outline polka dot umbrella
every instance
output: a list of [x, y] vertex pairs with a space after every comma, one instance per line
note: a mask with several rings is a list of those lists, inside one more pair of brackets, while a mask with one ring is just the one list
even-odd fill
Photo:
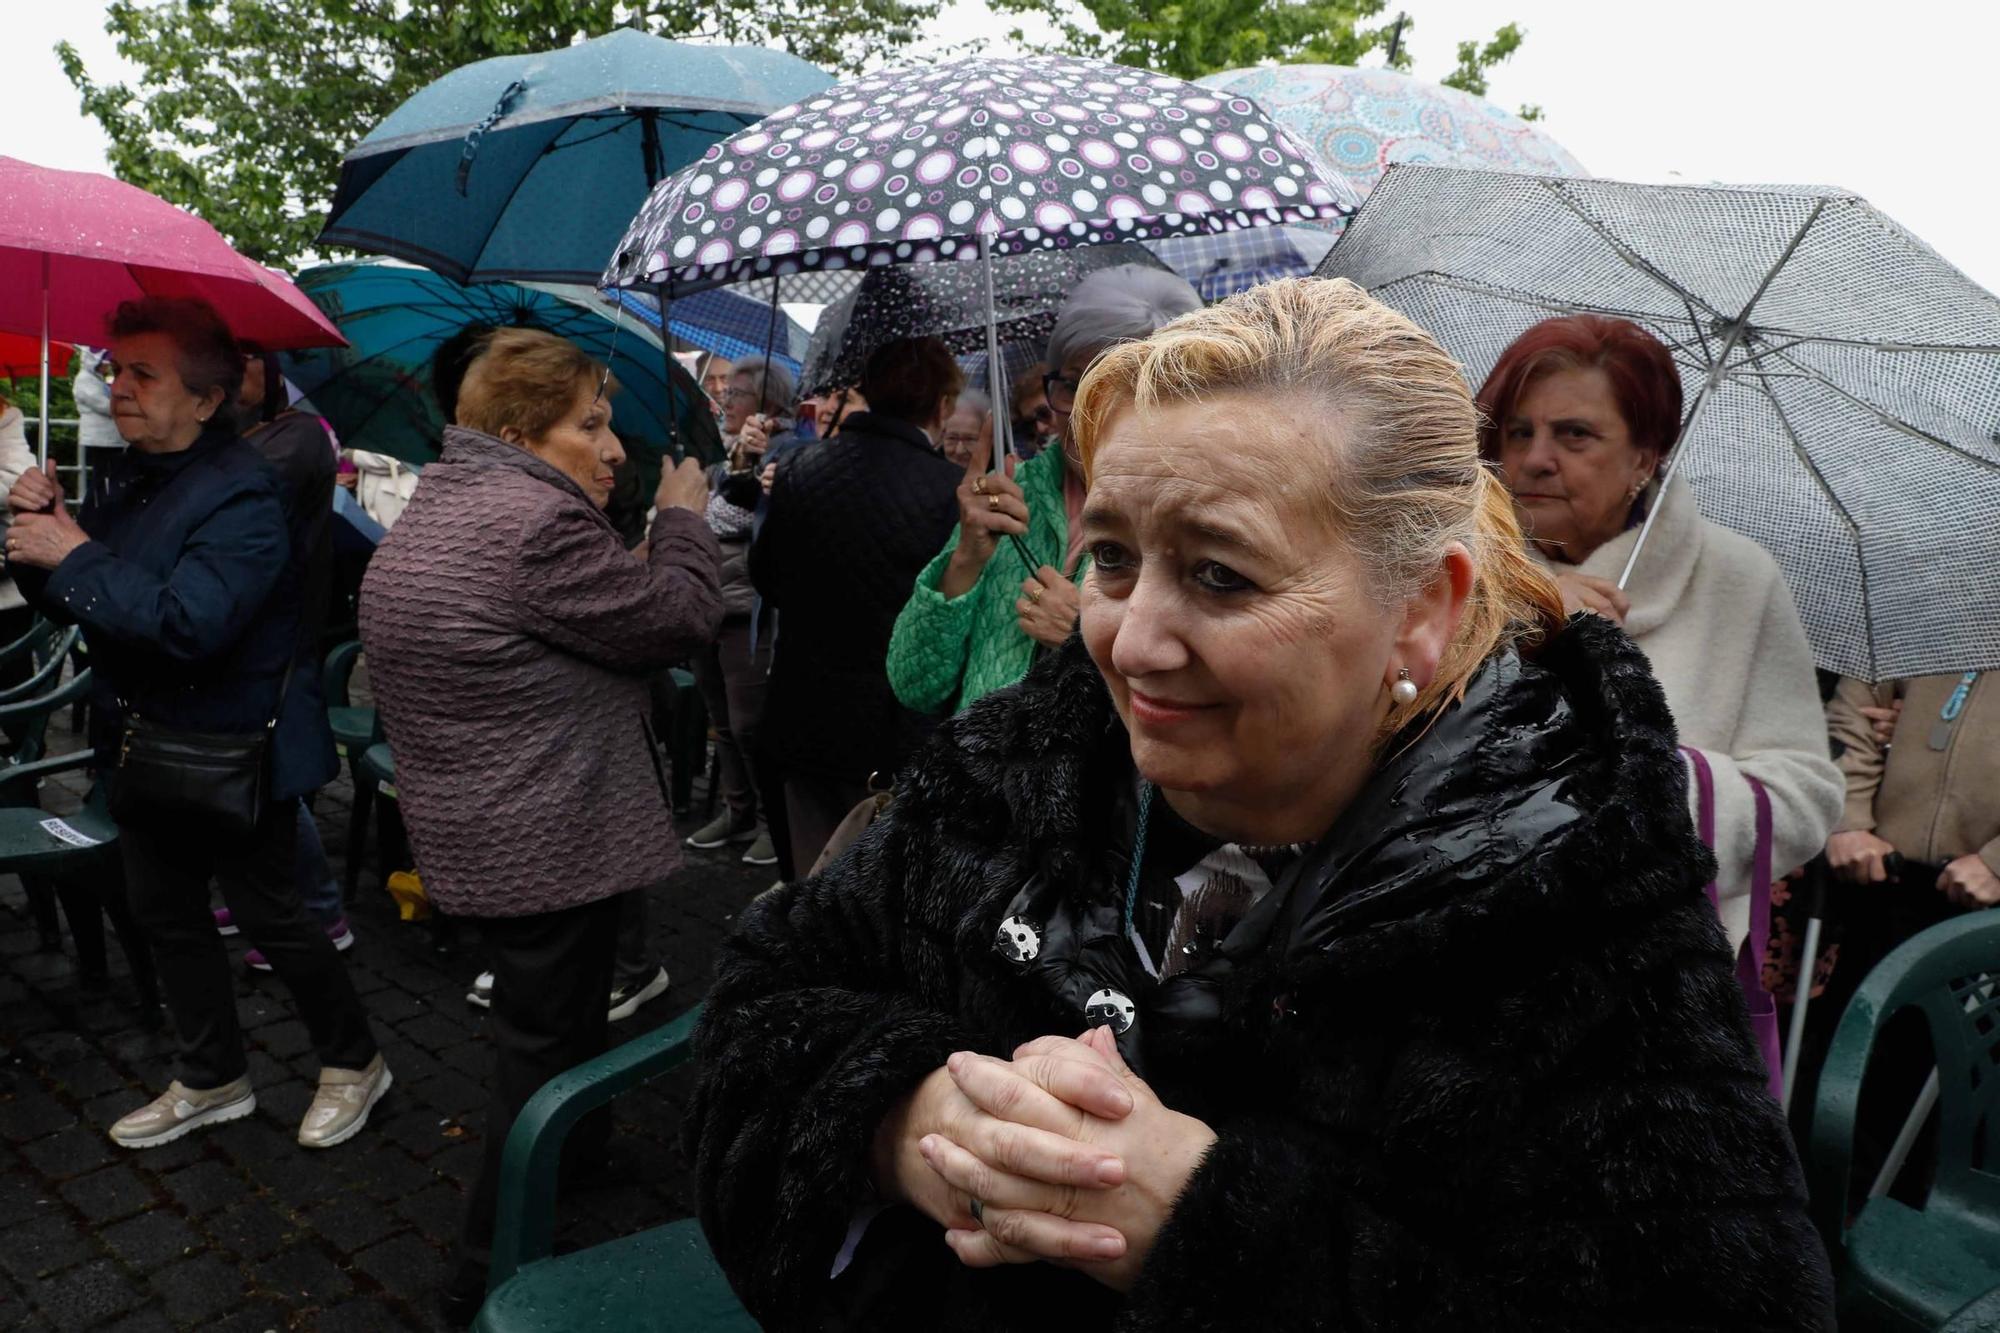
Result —
[[825, 269], [954, 260], [1346, 217], [1359, 198], [1313, 151], [1247, 98], [1109, 63], [1060, 56], [1015, 60], [967, 59], [886, 70], [835, 85], [725, 140], [657, 187], [631, 225], [606, 271], [605, 285], [659, 284], [667, 296], [743, 279]]

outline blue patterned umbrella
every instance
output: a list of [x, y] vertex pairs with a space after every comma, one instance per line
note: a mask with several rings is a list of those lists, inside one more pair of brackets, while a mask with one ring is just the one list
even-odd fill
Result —
[[1367, 195], [1391, 163], [1406, 162], [1555, 176], [1584, 176], [1589, 174], [1573, 156], [1531, 123], [1467, 92], [1430, 84], [1391, 69], [1359, 69], [1330, 65], [1283, 65], [1222, 72], [1201, 78], [1200, 84], [1253, 101], [1308, 144], [1361, 195]]
[[485, 60], [456, 69], [410, 97], [347, 154], [321, 243], [407, 259], [463, 282], [531, 280], [592, 283], [606, 265], [625, 222], [657, 182], [705, 152], [710, 145], [832, 81], [826, 73], [780, 50], [683, 44], [624, 28], [558, 51]]
[[1310, 276], [1338, 237], [1331, 231], [1303, 225], [1261, 228], [1187, 237], [1172, 237], [1147, 243], [1146, 249], [1195, 286], [1204, 301], [1212, 303], [1259, 284], [1283, 278]]
[[[797, 377], [801, 369], [812, 333], [779, 307], [774, 319], [773, 305], [731, 288], [719, 288], [700, 292], [671, 302], [671, 331], [674, 339], [737, 363], [768, 358]], [[660, 301], [653, 293], [640, 289], [613, 289], [606, 293], [653, 331], [661, 329]]]

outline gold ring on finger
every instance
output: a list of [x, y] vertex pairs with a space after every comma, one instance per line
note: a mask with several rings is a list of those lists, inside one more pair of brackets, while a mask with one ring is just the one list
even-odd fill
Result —
[[975, 494], [984, 496], [986, 494], [985, 485], [985, 478], [983, 476], [975, 478], [972, 488]]
[[1034, 588], [1027, 591], [1027, 596], [1031, 604], [1038, 605], [1042, 599], [1042, 591], [1038, 588]]
[[988, 509], [994, 512], [998, 512], [1001, 507], [1001, 497], [997, 495], [987, 495]]

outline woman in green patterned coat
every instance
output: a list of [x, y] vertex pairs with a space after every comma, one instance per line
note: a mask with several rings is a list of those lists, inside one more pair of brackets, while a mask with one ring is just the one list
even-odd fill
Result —
[[1128, 265], [1101, 270], [1080, 284], [1065, 303], [1048, 342], [1045, 385], [1062, 443], [1017, 466], [1010, 456], [1002, 473], [990, 472], [991, 434], [974, 452], [957, 493], [962, 518], [956, 532], [920, 575], [894, 629], [887, 661], [888, 677], [901, 704], [920, 713], [952, 712], [1024, 677], [1040, 648], [1061, 645], [1075, 628], [1079, 606], [1077, 583], [1084, 573], [1078, 517], [1084, 489], [1069, 433], [1069, 415], [1078, 383], [1093, 360], [1115, 343], [1147, 337], [1170, 320], [1202, 305], [1199, 296], [1183, 279], [1162, 270]]

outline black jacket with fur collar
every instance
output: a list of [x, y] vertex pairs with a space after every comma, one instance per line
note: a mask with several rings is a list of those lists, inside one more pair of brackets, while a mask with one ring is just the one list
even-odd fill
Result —
[[996, 935], [1025, 902], [1074, 926], [1122, 907], [1131, 768], [1126, 735], [1078, 641], [950, 722], [907, 773], [889, 815], [828, 872], [756, 902], [726, 945], [697, 1042], [704, 1070], [687, 1129], [707, 1235], [749, 1308], [771, 1329], [1164, 1330], [1830, 1330], [1831, 1283], [1783, 1119], [1769, 1096], [1720, 931], [1702, 889], [1713, 864], [1690, 827], [1672, 720], [1642, 655], [1614, 628], [1584, 616], [1527, 663], [1507, 654], [1489, 663], [1461, 705], [1392, 755], [1340, 822], [1201, 966], [1162, 985], [1131, 981], [1138, 1020], [1120, 1041], [1169, 1105], [1202, 1116], [1220, 1136], [1183, 1195], [1128, 1297], [1046, 1264], [972, 1273], [958, 1265], [935, 1224], [905, 1208], [877, 1216], [841, 1278], [828, 1278], [851, 1222], [868, 1201], [868, 1145], [883, 1113], [957, 1048], [1004, 1054], [1034, 1036], [1083, 1030], [1082, 996], [1131, 976], [1123, 939], [1071, 940], [1025, 961]]

